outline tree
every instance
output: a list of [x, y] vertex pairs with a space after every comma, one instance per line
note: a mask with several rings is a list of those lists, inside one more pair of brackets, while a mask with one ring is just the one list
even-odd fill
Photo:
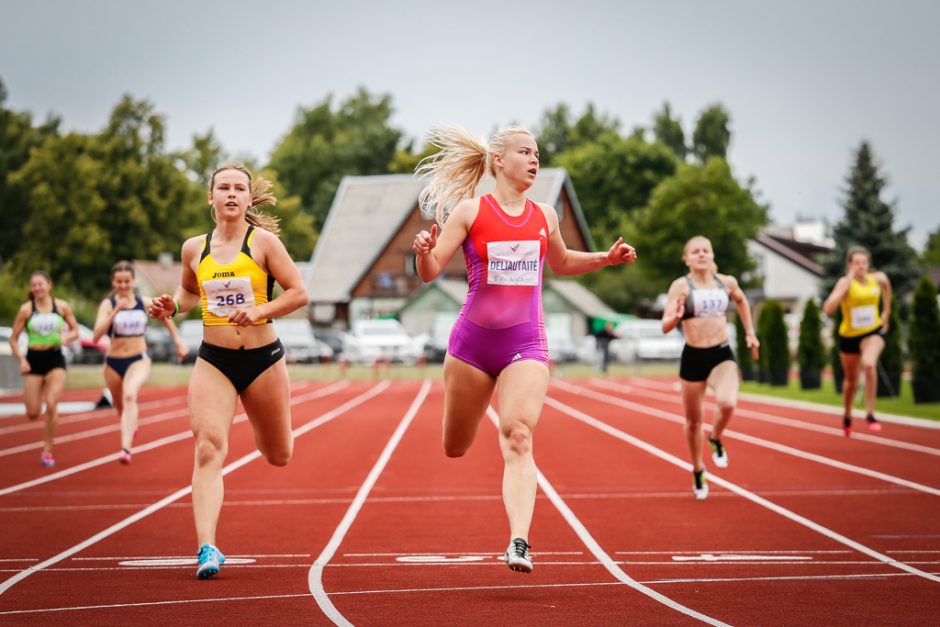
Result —
[[366, 175], [387, 173], [396, 153], [396, 149], [403, 135], [401, 131], [390, 126], [392, 110], [391, 95], [374, 96], [361, 87], [357, 93], [342, 103], [334, 111], [331, 95], [310, 109], [298, 108], [293, 126], [273, 152], [268, 167], [276, 171], [288, 194], [300, 196], [303, 210], [313, 216], [315, 228], [321, 228], [328, 212], [341, 179], [346, 175]]
[[5, 107], [8, 91], [0, 78], [0, 263], [11, 258], [19, 248], [22, 241], [21, 226], [25, 216], [29, 215], [30, 211], [22, 196], [13, 190], [9, 179], [12, 174], [23, 166], [29, 159], [30, 151], [38, 147], [48, 138], [57, 135], [60, 119], [51, 116], [41, 126], [34, 126], [30, 113], [13, 111]]
[[605, 133], [592, 142], [572, 148], [559, 155], [555, 164], [566, 168], [578, 193], [578, 199], [595, 241], [606, 242], [613, 233], [618, 233], [624, 219], [634, 214], [649, 201], [650, 194], [662, 182], [674, 174], [677, 165], [674, 157], [665, 146], [635, 138], [624, 139], [613, 133]]
[[735, 314], [736, 344], [736, 358], [741, 374], [743, 380], [754, 380], [754, 366], [752, 350], [746, 345], [746, 331], [740, 314]]
[[821, 372], [826, 362], [826, 356], [821, 337], [821, 312], [814, 299], [810, 298], [806, 302], [800, 326], [797, 355], [800, 371], [801, 389], [819, 389], [821, 385]]
[[920, 279], [914, 295], [911, 313], [909, 340], [910, 354], [912, 364], [912, 383], [915, 402], [919, 403], [930, 402], [940, 402], [940, 312], [938, 312], [937, 289], [926, 275]]
[[665, 284], [673, 279], [686, 273], [687, 269], [682, 260], [685, 242], [695, 235], [702, 235], [711, 240], [717, 263], [721, 271], [739, 278], [754, 267], [747, 251], [747, 243], [767, 222], [767, 208], [756, 201], [754, 191], [749, 187], [743, 187], [735, 180], [727, 163], [722, 158], [713, 158], [705, 165], [681, 165], [677, 174], [659, 185], [654, 191], [648, 205], [638, 212], [628, 232], [627, 239], [636, 246], [640, 258], [651, 273]]
[[759, 327], [762, 331], [762, 335], [759, 339], [760, 343], [760, 359], [765, 375], [765, 382], [769, 382], [773, 386], [786, 386], [788, 381], [790, 359], [786, 324], [784, 318], [784, 311], [780, 303], [772, 299], [767, 299], [762, 305], [759, 317]]
[[656, 140], [662, 143], [671, 150], [679, 162], [684, 162], [687, 154], [684, 132], [681, 124], [681, 120], [677, 117], [673, 117], [670, 106], [668, 102], [664, 102], [662, 110], [654, 115], [653, 126], [653, 134]]
[[583, 114], [572, 123], [570, 110], [566, 104], [560, 103], [553, 108], [546, 110], [534, 133], [538, 142], [541, 164], [554, 166], [558, 156], [565, 152], [593, 142], [605, 135], [619, 133], [619, 121], [604, 114], [598, 114], [593, 104], [589, 102]]
[[839, 327], [842, 321], [842, 315], [841, 308], [838, 308], [835, 313], [831, 318], [832, 324], [831, 343], [829, 355], [832, 376], [836, 392], [841, 394], [844, 381], [844, 369], [841, 360], [838, 332]]
[[180, 168], [189, 173], [192, 179], [207, 189], [211, 176], [215, 169], [224, 163], [228, 158], [221, 145], [215, 136], [214, 131], [210, 129], [203, 135], [197, 134], [193, 135], [193, 144], [191, 148], [176, 155]]
[[925, 265], [930, 266], [940, 266], [940, 228], [939, 228], [929, 235], [922, 258]]
[[719, 157], [726, 160], [731, 137], [730, 127], [730, 115], [721, 104], [715, 104], [708, 107], [701, 113], [694, 130], [692, 138], [692, 153], [701, 164], [705, 164], [711, 157]]
[[884, 338], [885, 346], [881, 354], [877, 371], [878, 380], [877, 397], [892, 397], [900, 395], [901, 378], [903, 367], [903, 354], [901, 344], [901, 337], [902, 327], [897, 299], [893, 298], [888, 332]]
[[894, 206], [882, 200], [881, 196], [887, 180], [880, 174], [870, 145], [863, 141], [855, 155], [854, 163], [847, 178], [842, 205], [844, 209], [843, 219], [833, 228], [833, 235], [836, 245], [832, 253], [823, 259], [826, 278], [822, 286], [823, 293], [828, 294], [839, 277], [846, 275], [846, 252], [853, 246], [862, 246], [871, 253], [871, 268], [885, 272], [890, 279], [895, 292], [902, 298], [911, 290], [920, 271], [916, 253], [907, 241], [909, 227], [898, 231], [894, 231]]
[[259, 174], [273, 183], [271, 190], [278, 199], [276, 206], [266, 208], [265, 212], [277, 216], [280, 220], [279, 224], [281, 232], [279, 237], [284, 244], [292, 259], [304, 261], [310, 259], [319, 235], [313, 225], [313, 217], [301, 210], [301, 203], [299, 196], [288, 196], [282, 185], [277, 181], [277, 173], [272, 170], [264, 170]]

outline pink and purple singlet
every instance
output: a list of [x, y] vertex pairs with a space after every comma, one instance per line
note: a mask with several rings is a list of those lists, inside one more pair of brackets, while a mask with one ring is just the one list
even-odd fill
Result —
[[542, 272], [548, 240], [548, 227], [543, 211], [527, 198], [522, 215], [515, 217], [507, 215], [491, 195], [481, 197], [478, 213], [463, 244], [468, 280], [468, 295], [450, 335], [448, 353], [496, 378], [504, 368], [517, 361], [529, 359], [548, 364], [548, 355], [541, 300]]

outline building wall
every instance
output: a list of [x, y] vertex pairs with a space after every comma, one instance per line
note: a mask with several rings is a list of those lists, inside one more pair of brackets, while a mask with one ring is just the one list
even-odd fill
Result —
[[820, 278], [783, 256], [749, 239], [748, 248], [750, 254], [758, 264], [758, 273], [763, 279], [763, 298], [779, 300], [789, 312], [801, 315], [806, 302], [810, 297], [819, 300]]

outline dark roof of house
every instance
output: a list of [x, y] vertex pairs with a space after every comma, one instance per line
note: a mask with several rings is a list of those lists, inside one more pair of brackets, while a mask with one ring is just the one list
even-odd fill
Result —
[[776, 235], [771, 235], [762, 231], [753, 239], [758, 243], [789, 260], [820, 278], [824, 275], [823, 267], [808, 254], [809, 248], [816, 249], [812, 254], [817, 255], [830, 252], [828, 248], [804, 242], [800, 242]]

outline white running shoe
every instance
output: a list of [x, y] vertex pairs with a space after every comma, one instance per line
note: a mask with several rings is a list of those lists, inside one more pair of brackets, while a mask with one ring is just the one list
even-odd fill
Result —
[[526, 573], [527, 574], [533, 570], [533, 565], [529, 551], [530, 546], [523, 538], [515, 538], [510, 543], [504, 555], [504, 558], [510, 570]]
[[712, 460], [716, 467], [721, 468], [727, 468], [728, 466], [729, 460], [727, 452], [720, 439], [713, 439], [709, 436], [708, 442], [712, 450]]
[[704, 469], [697, 472], [693, 471], [693, 490], [696, 500], [704, 500], [708, 497], [709, 489]]

